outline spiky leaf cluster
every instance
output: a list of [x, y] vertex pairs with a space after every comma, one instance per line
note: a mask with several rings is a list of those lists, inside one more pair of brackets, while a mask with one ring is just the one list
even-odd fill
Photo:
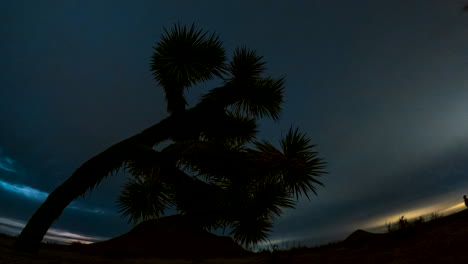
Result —
[[157, 177], [153, 179], [137, 177], [136, 178], [125, 184], [122, 192], [119, 198], [118, 202], [122, 216], [129, 218], [129, 222], [133, 222], [136, 223], [141, 220], [145, 220], [160, 217], [164, 212], [167, 207], [173, 204], [168, 195], [169, 191], [166, 183], [158, 181]]
[[156, 80], [163, 88], [166, 94], [167, 104], [167, 108], [170, 113], [181, 110], [181, 107], [185, 107], [186, 102], [183, 96], [183, 90], [199, 82], [209, 80], [215, 76], [220, 76], [224, 70], [225, 52], [221, 42], [216, 34], [209, 34], [201, 30], [197, 30], [193, 24], [190, 28], [176, 24], [170, 33], [165, 29], [160, 41], [154, 49], [154, 53], [152, 57], [151, 69]]

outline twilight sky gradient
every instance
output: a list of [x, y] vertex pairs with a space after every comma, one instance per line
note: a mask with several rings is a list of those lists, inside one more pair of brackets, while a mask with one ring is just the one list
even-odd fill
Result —
[[[291, 125], [298, 126], [308, 133], [327, 162], [329, 174], [323, 178], [326, 188], [319, 188], [318, 197], [302, 201], [296, 210], [290, 210], [277, 220], [271, 241], [297, 240], [310, 245], [341, 239], [357, 228], [373, 229], [403, 215], [410, 217], [437, 211], [460, 210], [463, 194], [468, 193], [468, 15], [461, 12], [465, 0], [427, 0], [243, 1], [30, 1], [11, 0], [0, 3], [0, 156], [0, 232], [16, 234], [48, 194], [86, 160], [111, 145], [142, 130], [166, 116], [163, 92], [152, 78], [149, 67], [153, 47], [159, 40], [163, 27], [172, 27], [173, 23], [190, 24], [194, 21], [199, 28], [218, 32], [230, 55], [236, 46], [246, 45], [265, 57], [270, 76], [286, 76], [286, 103], [279, 123], [266, 120], [262, 123], [260, 138], [277, 141]], [[119, 235], [132, 228], [117, 212], [115, 200], [128, 174], [121, 173], [104, 181], [96, 190], [71, 204], [50, 231], [48, 239], [68, 242], [77, 240], [94, 241]], [[192, 104], [212, 86], [208, 83], [188, 90], [187, 97]]]

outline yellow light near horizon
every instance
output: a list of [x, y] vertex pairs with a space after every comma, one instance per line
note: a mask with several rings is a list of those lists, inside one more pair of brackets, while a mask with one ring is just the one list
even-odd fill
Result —
[[446, 202], [442, 202], [437, 204], [429, 206], [413, 209], [409, 211], [403, 211], [389, 215], [377, 217], [368, 221], [363, 224], [363, 229], [377, 229], [385, 227], [387, 223], [396, 222], [402, 216], [409, 220], [412, 220], [421, 216], [425, 217], [434, 213], [445, 215], [453, 214], [466, 208], [464, 202], [458, 203], [453, 205], [447, 206]]
[[466, 206], [464, 202], [460, 202], [462, 203], [457, 204], [442, 211], [440, 212], [443, 214], [448, 214], [446, 215], [450, 214], [460, 211], [466, 208]]

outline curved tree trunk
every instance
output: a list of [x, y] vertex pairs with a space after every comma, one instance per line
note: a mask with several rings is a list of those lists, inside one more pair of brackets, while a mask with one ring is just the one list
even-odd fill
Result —
[[152, 147], [157, 143], [170, 137], [172, 131], [178, 127], [173, 118], [170, 117], [136, 135], [120, 142], [112, 146], [103, 152], [95, 156], [87, 161], [80, 167], [62, 184], [49, 194], [46, 200], [32, 216], [16, 240], [15, 247], [20, 250], [32, 252], [37, 250], [41, 242], [47, 231], [55, 220], [59, 217], [62, 212], [72, 201], [97, 185], [104, 178], [122, 166], [124, 162], [134, 155], [137, 147], [142, 145]]
[[123, 163], [136, 153], [138, 146], [145, 146], [151, 148], [158, 143], [167, 139], [182, 139], [188, 136], [191, 137], [196, 134], [199, 134], [202, 129], [211, 123], [217, 123], [217, 114], [219, 110], [224, 111], [224, 106], [230, 104], [229, 96], [218, 92], [217, 96], [204, 98], [193, 108], [169, 117], [137, 134], [114, 145], [97, 155], [87, 161], [80, 167], [62, 184], [52, 192], [51, 192], [46, 200], [33, 215], [18, 237], [15, 243], [15, 247], [20, 250], [32, 252], [37, 250], [41, 242], [47, 231], [55, 220], [60, 216], [62, 212], [72, 201], [97, 185], [100, 181], [123, 165]]
[[111, 171], [116, 169], [116, 165], [121, 164], [125, 161], [123, 150], [128, 144], [126, 140], [111, 147], [105, 151], [92, 158], [86, 162], [79, 168], [62, 184], [52, 192], [31, 218], [17, 239], [15, 244], [16, 248], [29, 251], [35, 251], [39, 245], [47, 231], [52, 224], [54, 220], [58, 218], [64, 209], [75, 199], [97, 184]]

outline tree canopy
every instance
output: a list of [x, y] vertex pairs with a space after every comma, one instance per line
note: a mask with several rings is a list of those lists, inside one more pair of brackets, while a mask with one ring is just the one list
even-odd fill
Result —
[[279, 150], [270, 142], [256, 140], [258, 118], [268, 117], [278, 120], [283, 100], [284, 80], [264, 77], [265, 61], [254, 51], [243, 47], [236, 49], [230, 63], [225, 63], [226, 55], [217, 35], [195, 29], [176, 25], [171, 32], [166, 31], [154, 50], [152, 65], [153, 76], [166, 93], [168, 113], [173, 114], [184, 112], [186, 103], [183, 91], [194, 84], [217, 77], [222, 79], [223, 85], [203, 95], [200, 104], [208, 102], [210, 114], [201, 112], [202, 118], [209, 118], [199, 133], [184, 132], [172, 139], [170, 144], [159, 152], [164, 158], [149, 155], [126, 161], [126, 167], [134, 177], [125, 187], [118, 201], [122, 214], [135, 222], [146, 219], [160, 217], [168, 207], [174, 206], [193, 221], [208, 229], [220, 227], [230, 227], [234, 238], [246, 246], [266, 239], [275, 217], [279, 216], [284, 208], [293, 208], [302, 194], [309, 198], [308, 193], [316, 193], [316, 185], [322, 185], [316, 178], [323, 174], [323, 164], [306, 135], [292, 127], [281, 141]]

